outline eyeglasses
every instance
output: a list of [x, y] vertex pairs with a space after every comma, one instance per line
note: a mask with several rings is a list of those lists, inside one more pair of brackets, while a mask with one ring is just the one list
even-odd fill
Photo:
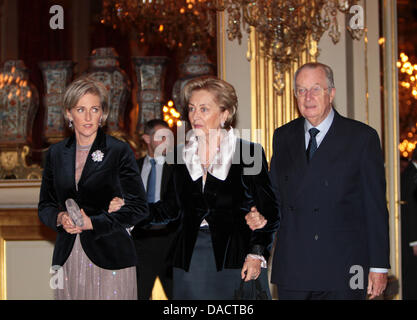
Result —
[[312, 96], [319, 96], [323, 91], [324, 90], [329, 88], [324, 88], [319, 85], [316, 85], [308, 89], [301, 87], [297, 87], [295, 90], [295, 94], [297, 98], [306, 96], [308, 92], [310, 92]]

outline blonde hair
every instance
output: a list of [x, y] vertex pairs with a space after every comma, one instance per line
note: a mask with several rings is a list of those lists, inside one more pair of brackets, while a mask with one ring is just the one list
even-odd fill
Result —
[[188, 111], [189, 100], [191, 96], [194, 91], [202, 90], [206, 90], [213, 94], [215, 102], [217, 103], [222, 111], [228, 111], [229, 113], [228, 117], [224, 124], [224, 129], [230, 129], [232, 125], [234, 125], [236, 118], [236, 114], [238, 105], [238, 101], [236, 93], [234, 87], [230, 84], [224, 81], [214, 77], [208, 76], [210, 77], [201, 77], [190, 80], [184, 87], [181, 94], [184, 110], [184, 114], [187, 115]]
[[69, 122], [66, 112], [72, 109], [84, 95], [88, 94], [92, 94], [98, 96], [100, 100], [100, 104], [103, 112], [102, 119], [102, 125], [104, 124], [107, 118], [109, 113], [108, 98], [109, 96], [108, 91], [104, 85], [100, 81], [88, 76], [84, 76], [74, 81], [68, 86], [64, 95], [63, 102], [63, 111], [65, 120]]

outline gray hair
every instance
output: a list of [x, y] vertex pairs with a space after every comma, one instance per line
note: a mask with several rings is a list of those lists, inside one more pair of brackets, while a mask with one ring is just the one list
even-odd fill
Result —
[[104, 84], [97, 80], [88, 76], [84, 76], [72, 82], [67, 88], [64, 95], [63, 102], [63, 109], [64, 117], [68, 122], [69, 120], [67, 117], [66, 111], [72, 109], [84, 95], [89, 94], [95, 95], [99, 97], [101, 106], [103, 113], [102, 119], [102, 123], [106, 122], [109, 112], [108, 99], [109, 93]]
[[328, 89], [328, 90], [330, 94], [331, 89], [335, 88], [334, 81], [334, 77], [332, 69], [327, 65], [321, 63], [315, 62], [311, 62], [303, 65], [299, 68], [297, 70], [294, 75], [293, 85], [294, 91], [297, 87], [296, 84], [296, 80], [298, 75], [300, 71], [306, 68], [313, 69], [320, 68], [324, 71], [326, 76]]

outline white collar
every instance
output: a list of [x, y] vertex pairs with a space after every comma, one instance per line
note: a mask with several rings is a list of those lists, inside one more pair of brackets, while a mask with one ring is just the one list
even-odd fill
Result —
[[[220, 150], [217, 152], [207, 170], [210, 174], [220, 180], [224, 181], [227, 177], [231, 166], [236, 144], [236, 137], [232, 127], [222, 138], [220, 142]], [[198, 137], [192, 131], [189, 141], [185, 146], [183, 150], [183, 159], [190, 175], [193, 181], [195, 181], [204, 175], [204, 171], [198, 152]]]
[[[327, 133], [331, 126], [334, 118], [335, 113], [332, 107], [329, 113], [325, 119], [318, 125], [314, 128], [316, 128], [320, 131], [317, 136], [318, 141], [320, 139], [318, 138], [323, 138]], [[307, 119], [305, 119], [304, 126], [305, 133], [307, 133], [310, 129], [314, 127]]]

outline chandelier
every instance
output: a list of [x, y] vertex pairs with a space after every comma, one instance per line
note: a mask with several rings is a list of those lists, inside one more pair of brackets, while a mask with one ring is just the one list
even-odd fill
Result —
[[[177, 47], [206, 49], [210, 46], [208, 40], [214, 38], [216, 33], [216, 12], [227, 11], [227, 34], [230, 41], [237, 39], [241, 43], [243, 27], [248, 34], [253, 26], [263, 44], [261, 50], [273, 63], [274, 67], [275, 89], [281, 94], [284, 87], [284, 75], [291, 65], [306, 48], [309, 40], [319, 41], [325, 31], [329, 31], [329, 35], [334, 43], [338, 42], [341, 35], [336, 18], [338, 11], [349, 15], [351, 7], [358, 4], [358, 0], [186, 0], [103, 0], [102, 22], [123, 29], [134, 29], [137, 33], [140, 42], [152, 42], [152, 40], [159, 39], [170, 48]], [[354, 39], [360, 39], [364, 29], [347, 27]]]
[[162, 43], [167, 47], [171, 49], [176, 47], [188, 49], [191, 48], [207, 49], [210, 39], [215, 39], [216, 33], [216, 10], [223, 8], [219, 5], [219, 1], [201, 0], [103, 0], [102, 18], [101, 23], [111, 25], [114, 29], [119, 28], [123, 31], [134, 31], [138, 37], [138, 41], [143, 44], [149, 44]]

